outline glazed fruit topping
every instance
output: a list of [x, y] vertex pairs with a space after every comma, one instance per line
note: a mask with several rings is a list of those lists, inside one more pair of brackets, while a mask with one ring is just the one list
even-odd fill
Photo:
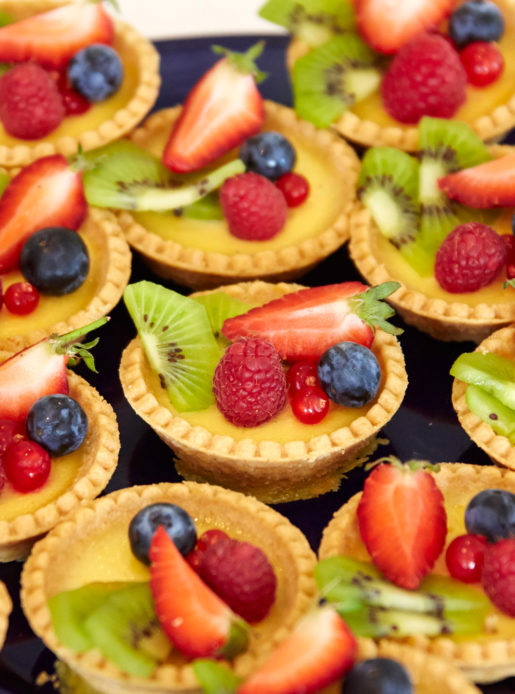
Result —
[[169, 503], [157, 503], [145, 507], [136, 514], [129, 525], [129, 540], [133, 554], [143, 563], [150, 564], [149, 551], [153, 537], [158, 527], [162, 527], [184, 557], [193, 550], [197, 541], [197, 535], [195, 525], [192, 518], [182, 507]]
[[449, 19], [449, 34], [454, 44], [460, 48], [477, 41], [487, 42], [498, 41], [503, 35], [505, 26], [503, 14], [498, 6], [489, 0], [467, 0], [454, 10]]
[[460, 54], [460, 59], [466, 71], [468, 82], [478, 87], [486, 86], [497, 80], [504, 70], [504, 58], [498, 47], [494, 44], [482, 42], [476, 42], [468, 45]]
[[29, 439], [39, 444], [53, 456], [64, 456], [78, 449], [85, 439], [88, 428], [88, 418], [80, 404], [74, 399], [67, 395], [53, 394], [39, 398], [32, 406], [27, 415], [26, 426]]
[[387, 658], [379, 657], [362, 661], [356, 664], [346, 675], [343, 682], [342, 694], [413, 694], [414, 690], [412, 681], [406, 669], [397, 661]]
[[25, 438], [25, 427], [24, 422], [5, 418], [0, 420], [0, 458], [4, 455], [8, 447], [13, 443], [24, 438]]
[[500, 540], [515, 537], [515, 494], [503, 489], [488, 489], [480, 492], [471, 499], [467, 506], [465, 513], [465, 524], [467, 532], [484, 536], [489, 542], [494, 543]]
[[218, 408], [226, 419], [237, 426], [252, 427], [268, 421], [282, 410], [286, 402], [286, 381], [280, 357], [273, 345], [263, 339], [250, 337], [237, 340], [229, 346], [215, 369], [213, 380], [213, 390]]
[[288, 211], [285, 197], [277, 187], [268, 179], [258, 174], [251, 172], [246, 172], [232, 177], [225, 180], [220, 190], [220, 200], [223, 211], [230, 233], [235, 237], [251, 241], [262, 241], [270, 239], [277, 235], [283, 228], [286, 222]]
[[12, 314], [21, 316], [31, 314], [38, 306], [40, 297], [37, 288], [28, 282], [17, 282], [10, 285], [5, 291], [3, 297], [3, 301], [6, 309]]
[[272, 131], [265, 131], [251, 137], [244, 142], [239, 151], [239, 157], [244, 162], [247, 171], [251, 171], [271, 180], [275, 181], [293, 169], [296, 157], [294, 148], [289, 140], [280, 133]]
[[470, 534], [459, 535], [448, 545], [445, 557], [447, 569], [452, 577], [466, 583], [480, 582], [484, 561], [484, 555], [488, 544], [485, 536]]
[[99, 44], [92, 44], [77, 52], [70, 61], [67, 74], [70, 85], [77, 93], [88, 101], [94, 103], [103, 101], [116, 93], [122, 84], [124, 72], [122, 62], [117, 52], [110, 46]]
[[431, 474], [425, 469], [423, 461], [412, 461], [403, 465], [396, 459], [388, 459], [388, 462], [382, 462], [372, 470], [365, 483], [364, 490], [357, 509], [357, 518], [361, 537], [374, 563], [383, 573], [387, 579], [402, 587], [416, 589], [425, 575], [429, 573], [444, 548], [447, 528], [443, 496]]
[[230, 538], [224, 531], [214, 528], [213, 528], [206, 531], [199, 536], [196, 544], [193, 550], [187, 554], [186, 558], [188, 562], [198, 574], [201, 562], [202, 563], [205, 552], [211, 545], [221, 540], [226, 540]]
[[484, 566], [481, 580], [484, 591], [497, 608], [511, 617], [515, 617], [515, 538], [501, 540], [487, 548], [484, 558]]
[[42, 486], [47, 480], [49, 476], [51, 467], [51, 461], [49, 453], [42, 447], [35, 442], [26, 440], [21, 440], [11, 444], [3, 457], [3, 465], [7, 479], [16, 491], [23, 493], [34, 491]]
[[317, 361], [308, 361], [302, 360], [291, 365], [286, 374], [289, 396], [292, 397], [299, 391], [301, 391], [308, 387], [320, 386], [318, 378], [317, 365]]
[[492, 228], [482, 224], [471, 222], [457, 227], [446, 237], [436, 254], [434, 273], [438, 282], [443, 289], [451, 293], [472, 292], [490, 284], [498, 275], [505, 265], [507, 253], [506, 246], [501, 237]]
[[[506, 264], [506, 276], [508, 280], [515, 278], [515, 237], [513, 233], [511, 234], [503, 234], [501, 237], [506, 246], [507, 251]], [[512, 228], [513, 226], [513, 220], [512, 222]]]
[[289, 172], [280, 177], [276, 182], [276, 185], [283, 194], [285, 198], [288, 207], [293, 208], [302, 204], [307, 198], [309, 194], [309, 184], [305, 177], [299, 174], [293, 172]]
[[357, 408], [367, 404], [376, 396], [381, 380], [381, 368], [373, 352], [365, 346], [350, 341], [337, 343], [331, 347], [322, 355], [318, 364], [318, 375], [321, 386], [330, 399], [342, 406]]
[[438, 181], [439, 188], [451, 199], [473, 208], [508, 207], [515, 205], [515, 152], [497, 159], [447, 175]]
[[308, 386], [296, 392], [291, 399], [292, 412], [297, 419], [304, 424], [316, 424], [323, 420], [329, 411], [329, 398], [325, 391], [319, 386]]

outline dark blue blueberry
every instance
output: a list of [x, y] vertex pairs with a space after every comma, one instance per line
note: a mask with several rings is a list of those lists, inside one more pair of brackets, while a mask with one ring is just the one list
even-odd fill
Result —
[[455, 45], [460, 49], [473, 42], [479, 41], [488, 42], [499, 40], [503, 34], [505, 26], [502, 12], [496, 4], [488, 0], [469, 0], [458, 7], [452, 14], [449, 20], [449, 34]]
[[20, 268], [25, 279], [37, 288], [40, 293], [57, 296], [67, 294], [78, 288], [85, 280], [89, 271], [89, 254], [85, 243], [76, 231], [62, 227], [47, 227], [36, 232], [29, 237], [23, 247], [20, 258]]
[[153, 536], [158, 527], [162, 525], [182, 555], [186, 556], [196, 545], [197, 535], [194, 523], [190, 515], [182, 507], [169, 503], [157, 503], [145, 507], [134, 516], [129, 527], [129, 538], [132, 551], [138, 560], [148, 565], [150, 562], [148, 554]]
[[387, 658], [375, 658], [362, 661], [357, 664], [345, 675], [341, 694], [413, 694], [414, 690], [410, 677], [404, 667], [397, 661]]
[[497, 489], [487, 489], [479, 493], [470, 500], [465, 512], [465, 525], [468, 533], [483, 535], [490, 543], [505, 538], [515, 537], [515, 494], [505, 490]]
[[267, 131], [248, 138], [240, 148], [239, 156], [246, 166], [247, 171], [251, 171], [261, 175], [271, 180], [275, 180], [292, 170], [295, 163], [295, 150], [289, 141], [279, 133], [271, 131]]
[[345, 407], [362, 407], [375, 397], [381, 380], [381, 369], [375, 355], [368, 348], [353, 342], [341, 342], [328, 349], [321, 357], [318, 364], [318, 375], [321, 386], [331, 400]]
[[28, 438], [42, 446], [53, 456], [62, 456], [72, 452], [81, 445], [88, 431], [88, 419], [86, 414], [79, 403], [71, 397], [61, 394], [54, 394], [41, 397], [33, 404], [27, 415], [26, 424]]
[[118, 91], [123, 79], [123, 66], [120, 58], [115, 50], [109, 46], [101, 44], [92, 44], [76, 53], [70, 61], [68, 68], [68, 78], [72, 88], [90, 102], [99, 102], [105, 100]]

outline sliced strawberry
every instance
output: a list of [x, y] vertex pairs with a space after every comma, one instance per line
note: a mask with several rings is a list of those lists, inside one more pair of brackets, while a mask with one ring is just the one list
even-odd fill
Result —
[[365, 482], [364, 490], [357, 509], [357, 518], [361, 537], [374, 563], [383, 573], [387, 579], [404, 588], [417, 589], [421, 580], [431, 569], [444, 547], [446, 535], [446, 515], [443, 496], [430, 473], [424, 470], [420, 461], [411, 461], [403, 466], [397, 459], [392, 459], [391, 464], [382, 463], [373, 470]]
[[237, 690], [237, 694], [308, 694], [317, 692], [339, 678], [352, 667], [356, 657], [357, 645], [355, 638], [341, 617], [328, 605], [310, 613], [301, 619], [292, 633], [257, 671], [252, 674]]
[[0, 62], [21, 62], [34, 60], [44, 67], [53, 68], [65, 67], [74, 54], [81, 49], [94, 43], [112, 44], [114, 29], [112, 20], [100, 3], [70, 3], [56, 9], [32, 16], [0, 28]]
[[506, 156], [450, 174], [438, 180], [438, 185], [450, 199], [458, 201], [470, 207], [477, 208], [486, 208], [498, 206], [515, 206], [515, 152]]
[[360, 32], [364, 39], [376, 50], [389, 54], [394, 53], [403, 45], [419, 34], [433, 27], [437, 27], [442, 20], [451, 10], [456, 0], [396, 0], [392, 4], [392, 0], [356, 0], [357, 19]]
[[395, 334], [401, 331], [387, 323], [387, 318], [394, 314], [394, 310], [380, 300], [388, 296], [399, 287], [399, 283], [391, 282], [371, 288], [359, 282], [344, 282], [344, 283], [306, 289], [291, 293], [248, 312], [226, 320], [221, 331], [231, 341], [244, 336], [262, 337], [272, 343], [282, 358], [290, 362], [305, 360], [316, 361], [330, 347], [341, 341], [352, 341], [370, 348], [373, 338], [375, 325]]
[[162, 526], [159, 526], [152, 540], [149, 552], [151, 562], [150, 573], [150, 587], [154, 597], [156, 613], [162, 627], [174, 645], [187, 657], [205, 657], [215, 655], [231, 657], [245, 648], [247, 643], [247, 625], [241, 619], [236, 617], [227, 605], [205, 584], [180, 553]]
[[17, 265], [23, 244], [29, 236], [39, 229], [50, 226], [62, 226], [77, 230], [87, 214], [87, 205], [84, 195], [81, 172], [73, 172], [63, 155], [54, 155], [37, 160], [25, 168], [11, 180], [0, 199], [0, 272], [6, 272]]
[[263, 47], [258, 43], [243, 55], [229, 52], [208, 71], [201, 78], [188, 94], [179, 118], [175, 124], [164, 151], [163, 162], [171, 171], [188, 172], [202, 168], [233, 148], [239, 145], [246, 139], [260, 130], [264, 119], [263, 100], [256, 86], [255, 76], [260, 76], [253, 62]]

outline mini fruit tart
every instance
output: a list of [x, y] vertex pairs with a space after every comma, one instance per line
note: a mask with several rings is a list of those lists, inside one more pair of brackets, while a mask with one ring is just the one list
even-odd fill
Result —
[[8, 592], [4, 583], [0, 582], [0, 648], [2, 647], [6, 636], [8, 625], [9, 616], [12, 609], [12, 602]]
[[[55, 654], [99, 692], [145, 692], [200, 691], [190, 660], [208, 652], [231, 619], [234, 658], [223, 648], [229, 632], [218, 642], [218, 651], [231, 660], [231, 670], [245, 678], [290, 633], [297, 620], [315, 604], [317, 595], [313, 572], [315, 558], [303, 534], [284, 517], [254, 499], [214, 486], [186, 482], [181, 484], [160, 484], [124, 489], [82, 505], [35, 547], [22, 572], [22, 607], [34, 631]], [[275, 595], [268, 613], [249, 627], [239, 620], [220, 596], [221, 584], [208, 586], [205, 570], [209, 565], [215, 578], [226, 575], [234, 599], [236, 587], [223, 565], [230, 562], [230, 572], [240, 580], [261, 582], [254, 588], [262, 600], [266, 572], [246, 571], [245, 560], [255, 567], [258, 554], [275, 576]], [[118, 586], [141, 593], [137, 601], [116, 600]], [[175, 646], [164, 650], [157, 645], [165, 631]], [[233, 639], [245, 627], [247, 643]], [[114, 606], [113, 597], [122, 612], [107, 614]], [[63, 639], [78, 645], [73, 649], [63, 644]], [[137, 603], [150, 605], [145, 611]]]
[[27, 554], [33, 543], [83, 500], [93, 498], [105, 488], [117, 464], [119, 445], [118, 427], [115, 415], [109, 404], [82, 378], [65, 368], [70, 356], [82, 356], [87, 364], [92, 362], [86, 345], [75, 344], [79, 338], [105, 321], [100, 320], [72, 333], [47, 338], [13, 355], [0, 351], [0, 470], [1, 474], [0, 507], [0, 561], [4, 562], [22, 558]]
[[[315, 9], [308, 0], [269, 0], [261, 9], [260, 15], [289, 29], [295, 35], [287, 51], [287, 61], [292, 77], [295, 108], [301, 116], [321, 127], [332, 126], [346, 138], [366, 146], [389, 146], [408, 151], [417, 150], [418, 135], [416, 125], [422, 116], [453, 117], [468, 124], [484, 142], [498, 138], [509, 131], [515, 123], [514, 69], [512, 57], [512, 45], [515, 32], [515, 13], [510, 0], [467, 0], [455, 4], [449, 0], [427, 1], [416, 5], [406, 0], [398, 5], [399, 13], [392, 15], [387, 0], [363, 0], [357, 9], [348, 0]], [[433, 32], [434, 26], [440, 26], [440, 33]]]
[[[130, 405], [177, 454], [176, 468], [184, 478], [220, 484], [274, 502], [313, 497], [338, 487], [342, 474], [355, 465], [400, 406], [407, 383], [403, 354], [395, 337], [384, 330], [397, 331], [386, 320], [394, 312], [380, 300], [396, 286], [370, 288], [351, 282], [309, 289], [294, 284], [255, 282], [224, 286], [219, 291], [185, 297], [148, 282], [128, 286], [124, 299], [140, 334], [123, 352], [120, 370], [122, 386]], [[283, 361], [291, 365], [285, 377]], [[372, 329], [374, 323], [386, 329]]]
[[12, 67], [0, 78], [0, 165], [11, 167], [23, 166], [41, 157], [56, 153], [67, 156], [99, 147], [128, 133], [144, 118], [154, 104], [159, 88], [159, 57], [152, 44], [129, 25], [110, 16], [101, 4], [72, 2], [68, 0], [1, 0], [0, 5], [4, 26], [0, 27], [0, 62]]
[[[474, 681], [488, 683], [514, 675], [515, 611], [508, 601], [514, 597], [507, 588], [513, 581], [513, 533], [515, 514], [515, 476], [513, 472], [494, 467], [475, 466], [461, 463], [439, 465], [437, 471], [424, 470], [419, 460], [403, 465], [393, 459], [389, 465], [385, 458], [369, 475], [362, 493], [355, 495], [336, 513], [324, 532], [319, 551], [320, 562], [314, 572], [322, 595], [333, 604], [357, 635], [381, 639], [381, 643], [404, 643], [428, 654], [441, 657], [449, 664], [458, 667]], [[496, 570], [503, 561], [505, 569]]]

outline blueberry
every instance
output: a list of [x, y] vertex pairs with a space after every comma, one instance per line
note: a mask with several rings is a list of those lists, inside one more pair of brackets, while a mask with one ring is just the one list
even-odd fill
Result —
[[150, 562], [148, 554], [153, 536], [158, 527], [162, 525], [182, 555], [186, 556], [196, 545], [197, 535], [194, 523], [190, 515], [182, 507], [169, 503], [157, 503], [145, 507], [135, 515], [129, 526], [129, 538], [132, 551], [138, 560], [148, 565]]
[[458, 48], [462, 48], [470, 43], [478, 41], [489, 42], [498, 40], [504, 34], [504, 20], [502, 12], [496, 4], [488, 0], [469, 0], [458, 7], [452, 14], [449, 20], [449, 34], [454, 43]]
[[86, 414], [79, 403], [71, 397], [61, 394], [54, 394], [41, 397], [33, 404], [27, 415], [26, 424], [28, 438], [37, 443], [47, 450], [50, 455], [57, 456], [67, 455], [77, 449], [82, 443], [88, 431], [88, 419]]
[[491, 543], [501, 539], [515, 537], [515, 494], [505, 490], [497, 489], [488, 489], [482, 491], [472, 498], [465, 511], [465, 526], [468, 533], [483, 535]]
[[279, 133], [271, 131], [266, 131], [247, 139], [240, 148], [239, 156], [246, 166], [247, 171], [252, 171], [274, 181], [293, 169], [295, 161], [295, 150], [289, 141]]
[[90, 102], [99, 102], [105, 100], [118, 91], [123, 79], [123, 66], [120, 58], [115, 50], [109, 46], [101, 44], [92, 44], [76, 53], [70, 61], [68, 68], [68, 78], [73, 89]]
[[20, 269], [26, 280], [37, 288], [40, 293], [57, 296], [67, 294], [78, 288], [85, 280], [89, 271], [89, 254], [85, 243], [76, 231], [63, 227], [48, 227], [38, 231], [31, 235], [23, 246], [20, 258]]
[[362, 407], [375, 397], [381, 380], [381, 369], [375, 355], [368, 348], [353, 342], [341, 342], [329, 348], [321, 357], [318, 364], [318, 375], [321, 386], [331, 400], [345, 407]]
[[414, 690], [410, 677], [404, 667], [397, 661], [387, 658], [375, 658], [362, 661], [357, 664], [345, 675], [341, 694], [413, 694]]

